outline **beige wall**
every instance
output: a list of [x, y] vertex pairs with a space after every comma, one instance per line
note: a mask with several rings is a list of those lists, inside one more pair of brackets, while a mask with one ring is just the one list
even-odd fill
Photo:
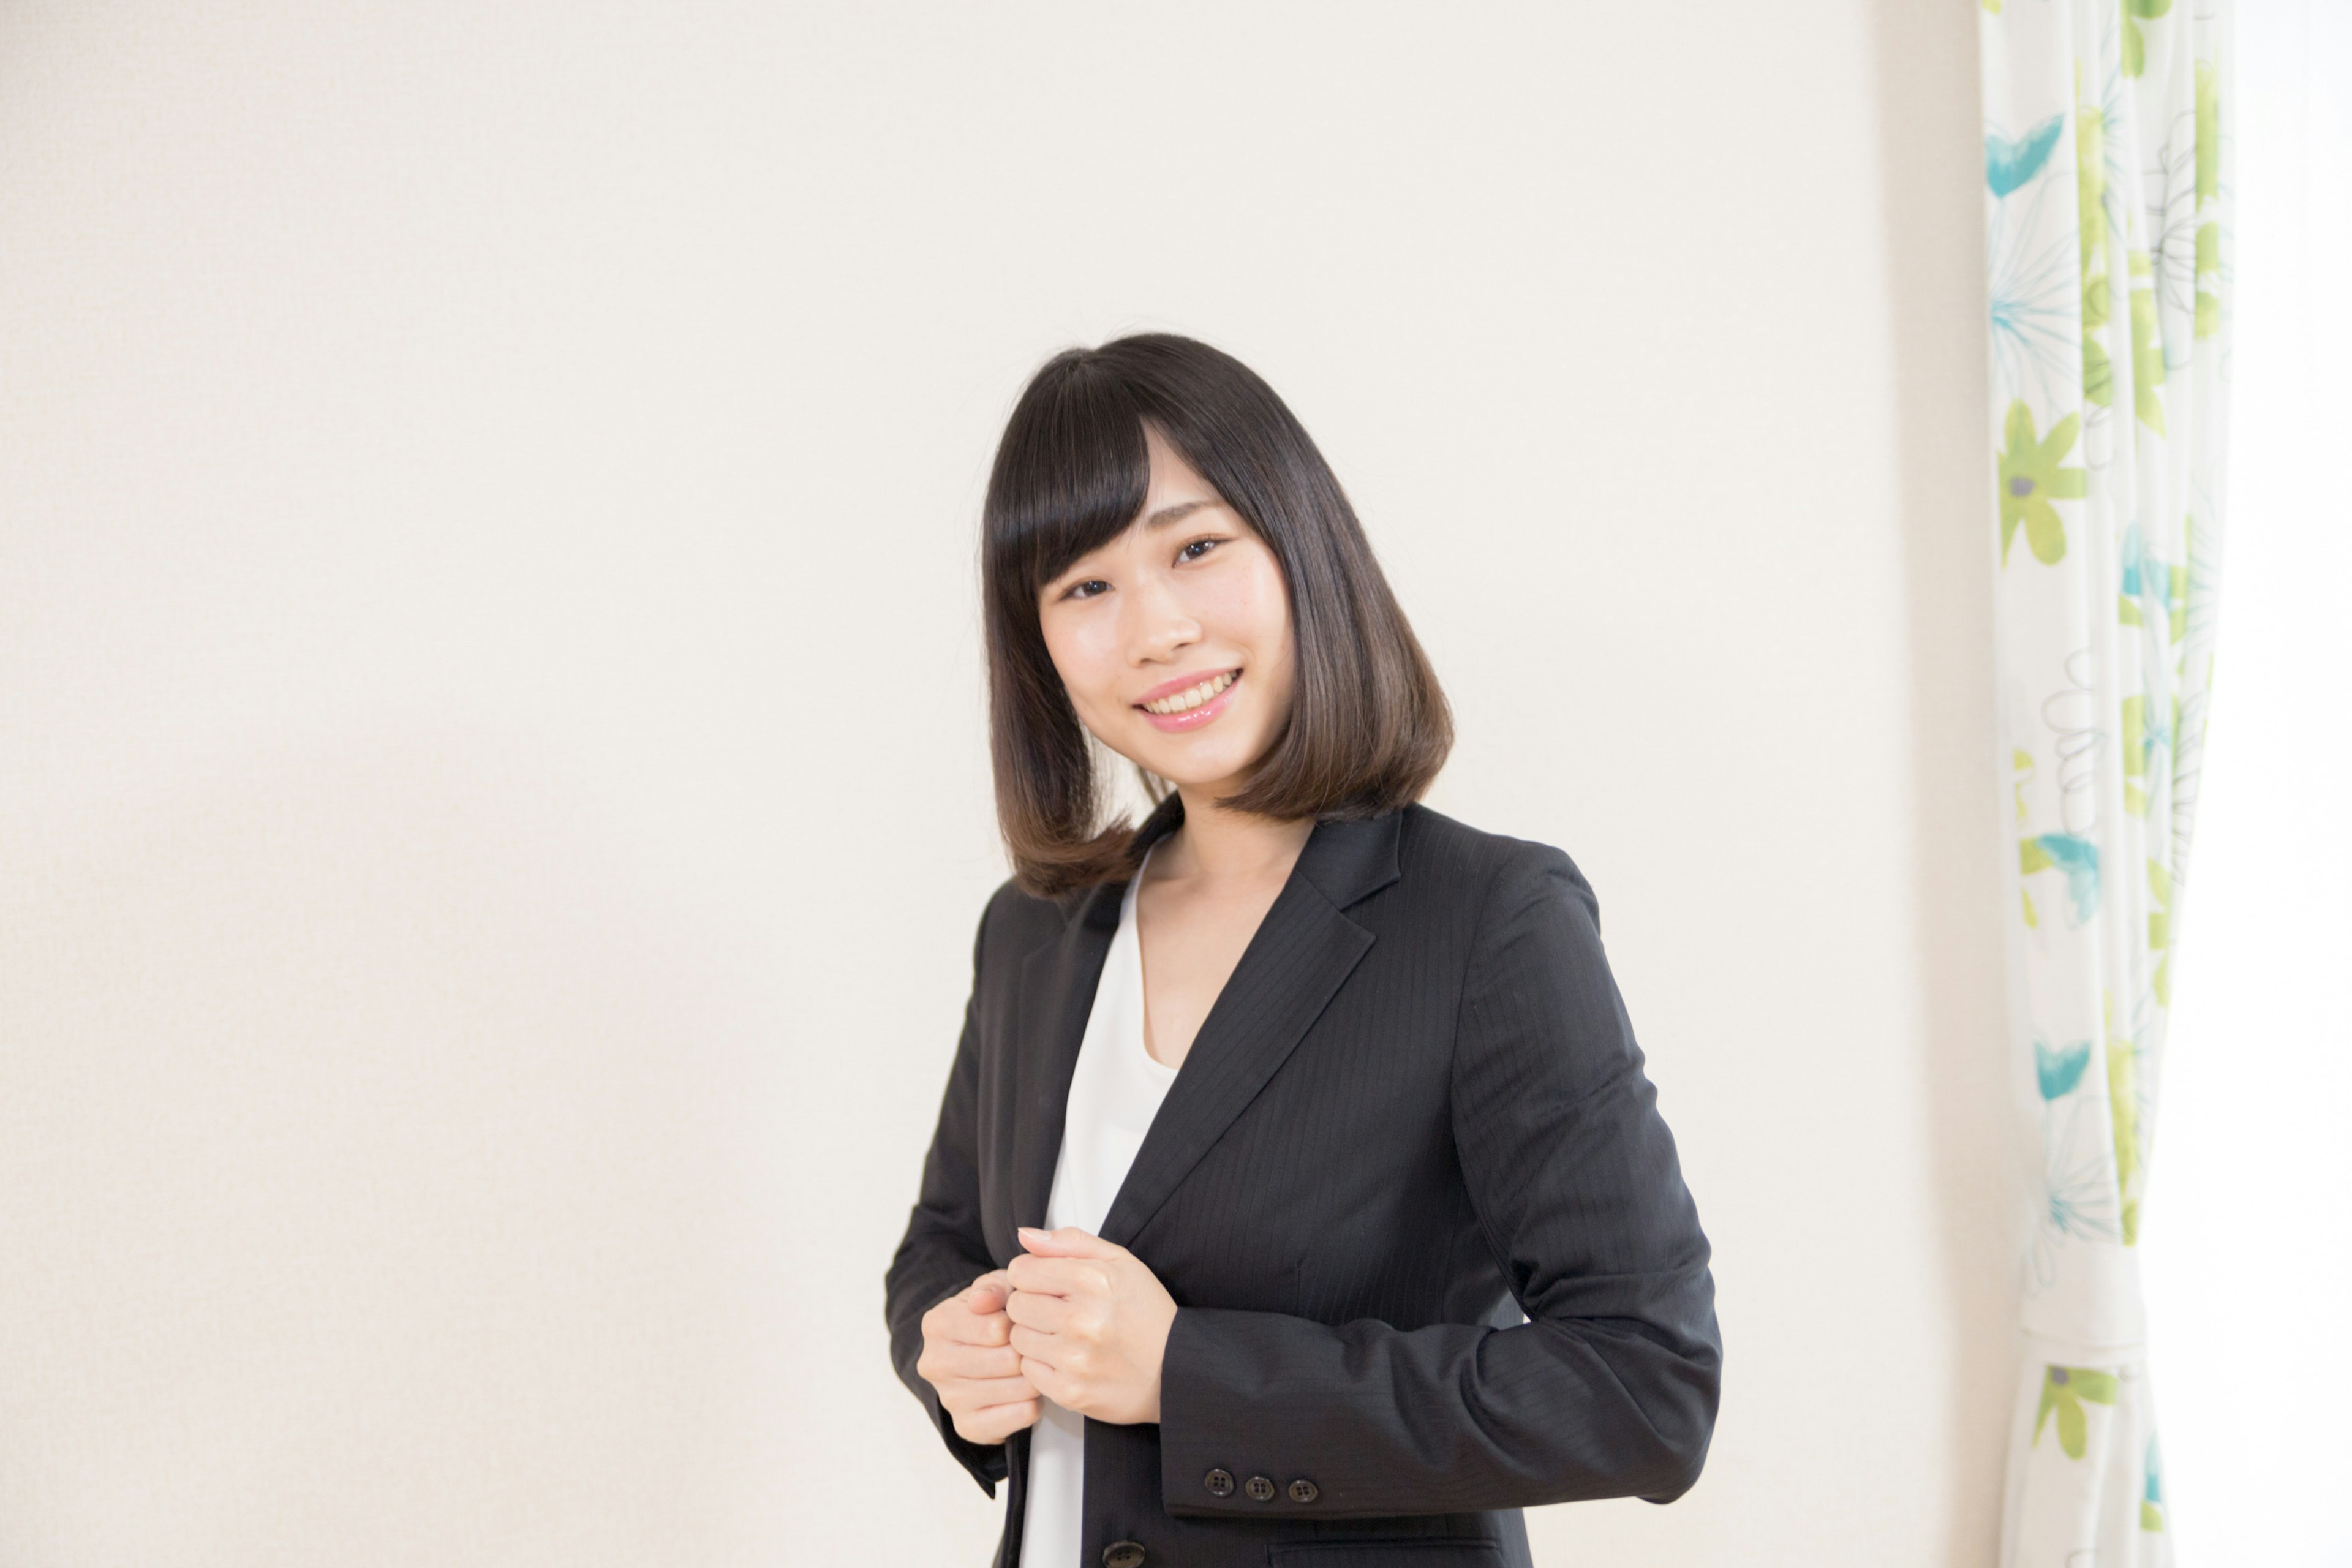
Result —
[[1677, 1505], [1588, 1504], [1531, 1517], [1543, 1563], [1901, 1565], [1989, 1560], [2010, 1362], [2011, 1164], [2001, 1136], [1973, 7], [1963, 4], [1405, 6], [152, 6], [58, 0], [0, 14], [0, 1565], [983, 1563], [999, 1513], [944, 1457], [886, 1363], [879, 1278], [904, 1219], [962, 1003], [973, 920], [1003, 870], [987, 798], [971, 534], [992, 437], [1026, 371], [1053, 348], [1149, 325], [1196, 332], [1241, 353], [1291, 399], [1349, 485], [1458, 707], [1463, 741], [1433, 803], [1478, 826], [1559, 843], [1583, 866], [1717, 1254], [1727, 1384], [1707, 1476]]

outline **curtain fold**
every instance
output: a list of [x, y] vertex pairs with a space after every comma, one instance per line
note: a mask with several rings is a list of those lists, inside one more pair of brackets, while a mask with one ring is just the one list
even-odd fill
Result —
[[2012, 1045], [2021, 1092], [2039, 1121], [2038, 1213], [2023, 1273], [2021, 1318], [2029, 1352], [2013, 1415], [2002, 1545], [2004, 1565], [2168, 1564], [2172, 1559], [2136, 1250], [2149, 1162], [2212, 668], [2221, 534], [2231, 312], [2231, 0], [1980, 0], [1995, 455], [1996, 647], [2005, 787], [2013, 800], [2009, 952]]

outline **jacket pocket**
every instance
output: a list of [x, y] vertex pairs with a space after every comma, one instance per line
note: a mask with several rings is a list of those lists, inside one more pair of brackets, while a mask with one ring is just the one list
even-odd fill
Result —
[[1498, 1541], [1475, 1537], [1413, 1537], [1387, 1540], [1338, 1540], [1274, 1544], [1269, 1547], [1270, 1568], [1499, 1568], [1505, 1559]]

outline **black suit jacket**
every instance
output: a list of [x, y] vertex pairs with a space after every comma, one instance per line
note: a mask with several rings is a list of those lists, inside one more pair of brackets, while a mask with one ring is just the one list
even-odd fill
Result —
[[[1083, 1568], [1138, 1545], [1149, 1568], [1423, 1568], [1529, 1563], [1521, 1506], [1620, 1495], [1669, 1501], [1695, 1483], [1712, 1432], [1721, 1365], [1708, 1248], [1600, 940], [1597, 899], [1569, 857], [1555, 847], [1480, 832], [1419, 805], [1369, 820], [1320, 822], [1200, 1030], [1101, 1227], [1153, 1269], [1179, 1305], [1164, 1356], [1160, 1424], [1086, 1424]], [[1006, 884], [990, 900], [976, 936], [973, 988], [909, 1226], [885, 1279], [898, 1374], [931, 1414], [950, 1451], [986, 1489], [1011, 1481], [998, 1568], [1018, 1563], [1029, 1433], [984, 1447], [962, 1439], [916, 1369], [924, 1311], [1020, 1253], [1015, 1226], [1044, 1225], [1070, 1082], [1125, 884], [1044, 901]], [[1143, 825], [1155, 838], [1182, 819], [1173, 795]]]

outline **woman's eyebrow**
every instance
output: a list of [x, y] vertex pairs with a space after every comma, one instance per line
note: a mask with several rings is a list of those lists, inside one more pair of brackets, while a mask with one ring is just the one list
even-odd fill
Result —
[[[1149, 514], [1139, 525], [1147, 529], [1154, 529], [1177, 521], [1197, 510], [1222, 504], [1217, 498], [1202, 498], [1171, 504]], [[1047, 582], [1040, 591], [1048, 591], [1080, 570], [1081, 563], [1074, 563]]]
[[1173, 504], [1153, 512], [1143, 520], [1143, 527], [1154, 528], [1176, 521], [1196, 510], [1218, 504], [1213, 499], [1201, 499]]

